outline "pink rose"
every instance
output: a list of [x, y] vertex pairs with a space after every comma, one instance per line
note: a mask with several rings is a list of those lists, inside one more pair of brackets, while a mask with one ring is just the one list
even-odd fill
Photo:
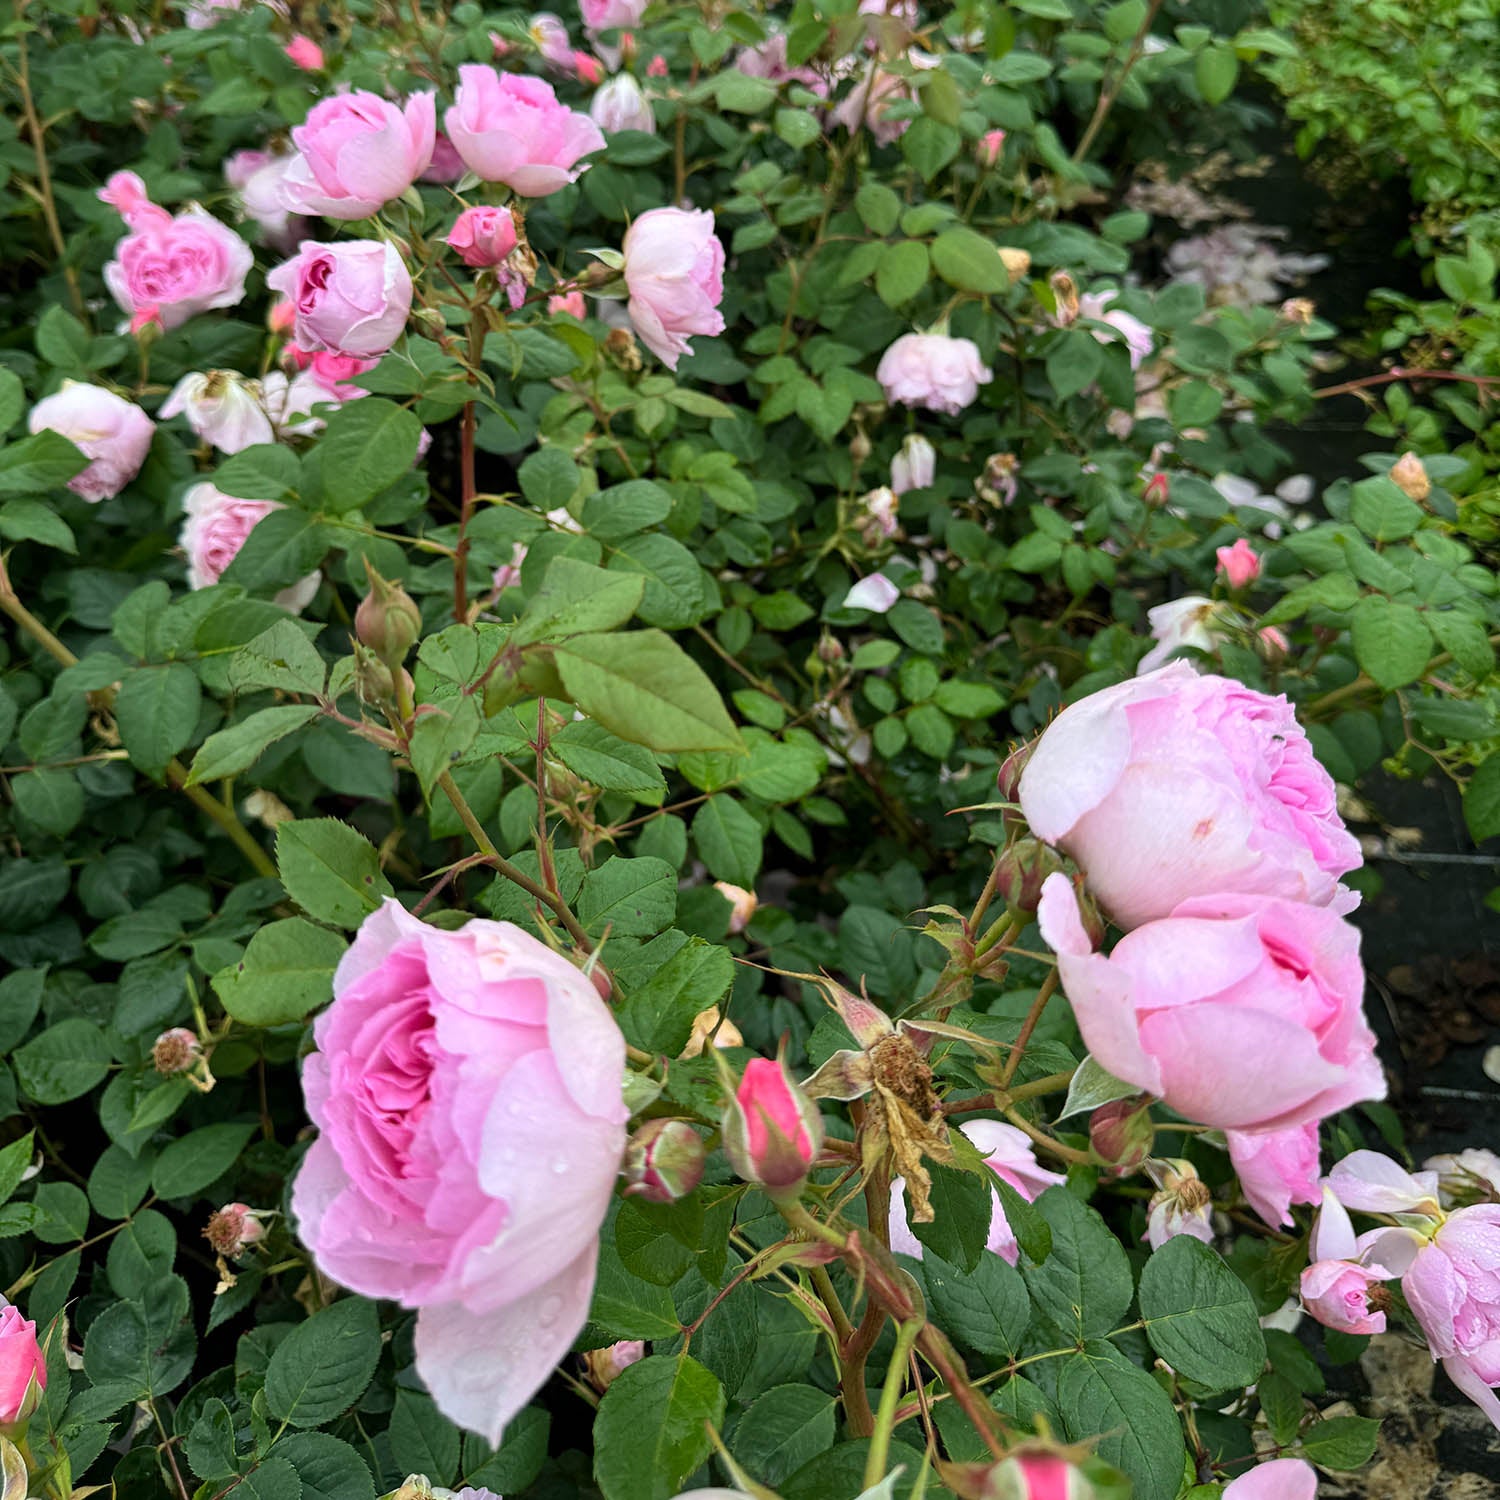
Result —
[[931, 442], [919, 434], [910, 434], [904, 440], [901, 448], [891, 461], [891, 488], [898, 496], [914, 489], [925, 489], [932, 485], [935, 475], [936, 453]]
[[195, 204], [175, 217], [148, 201], [139, 178], [130, 173], [116, 173], [98, 197], [118, 208], [131, 231], [115, 245], [114, 258], [103, 268], [105, 282], [120, 307], [130, 316], [132, 329], [154, 320], [170, 330], [202, 311], [234, 305], [243, 298], [245, 278], [254, 260], [250, 249], [241, 237]]
[[385, 353], [403, 330], [410, 311], [412, 292], [411, 276], [394, 246], [380, 241], [353, 241], [324, 244], [304, 240], [296, 257], [273, 270], [266, 279], [269, 287], [286, 295], [295, 307], [294, 339], [305, 351], [327, 350], [348, 355], [371, 356]]
[[334, 1001], [314, 1022], [317, 1051], [304, 1063], [303, 1086], [309, 1113], [320, 1132], [297, 1175], [291, 1200], [301, 1237], [326, 1275], [357, 1292], [416, 1308], [416, 1368], [445, 1415], [494, 1442], [570, 1349], [588, 1314], [598, 1255], [598, 1237], [625, 1149], [624, 1040], [589, 979], [552, 950], [510, 923], [476, 919], [454, 932], [426, 926], [390, 899], [362, 925], [334, 975]]
[[379, 361], [325, 351], [320, 351], [312, 355], [309, 367], [313, 378], [330, 396], [340, 402], [359, 399], [369, 394], [365, 389], [350, 383], [353, 379], [374, 369]]
[[1230, 1482], [1224, 1489], [1222, 1500], [1316, 1500], [1317, 1474], [1311, 1464], [1301, 1459], [1275, 1459], [1259, 1463]]
[[583, 294], [579, 289], [563, 294], [556, 294], [548, 297], [547, 310], [549, 314], [565, 314], [582, 321], [586, 316], [586, 306]]
[[911, 84], [904, 76], [872, 63], [864, 74], [831, 113], [831, 122], [845, 127], [851, 135], [857, 133], [862, 124], [868, 126], [879, 145], [888, 145], [898, 139], [912, 123], [911, 118], [891, 118], [890, 109], [893, 104], [910, 100], [913, 96]]
[[0, 1424], [7, 1425], [20, 1421], [35, 1411], [47, 1383], [46, 1362], [37, 1340], [35, 1323], [23, 1317], [19, 1309], [7, 1303], [0, 1314]]
[[1369, 1235], [1363, 1244], [1357, 1240], [1347, 1212], [1328, 1186], [1321, 1189], [1321, 1205], [1309, 1244], [1310, 1263], [1300, 1275], [1300, 1294], [1303, 1307], [1321, 1325], [1354, 1335], [1384, 1332], [1386, 1324], [1384, 1309], [1375, 1305], [1372, 1289], [1393, 1278], [1394, 1272], [1372, 1261]]
[[631, 74], [622, 72], [616, 75], [598, 89], [591, 100], [589, 114], [603, 132], [635, 131], [654, 135], [657, 127], [651, 106], [639, 84]]
[[[829, 81], [812, 68], [805, 66], [792, 67], [788, 61], [787, 35], [777, 32], [755, 47], [742, 48], [733, 58], [733, 66], [742, 73], [778, 84], [790, 81], [797, 82], [825, 99], [829, 92]], [[661, 76], [666, 76], [665, 64]]]
[[663, 55], [659, 53], [654, 55], [648, 64], [646, 70], [647, 77], [655, 78], [665, 78], [669, 76], [669, 68]]
[[69, 489], [92, 503], [114, 496], [137, 476], [150, 448], [155, 429], [152, 420], [141, 408], [109, 391], [89, 383], [65, 381], [58, 392], [37, 402], [28, 416], [28, 430], [33, 434], [49, 429], [68, 439], [92, 462], [67, 482]]
[[428, 166], [420, 175], [420, 180], [444, 185], [456, 183], [464, 176], [467, 170], [452, 143], [444, 132], [436, 131], [432, 159]]
[[321, 70], [324, 66], [324, 55], [319, 45], [310, 38], [301, 34], [296, 34], [284, 49], [285, 55], [298, 68], [307, 71]]
[[[573, 48], [566, 26], [556, 15], [544, 12], [533, 15], [529, 28], [529, 34], [542, 58], [555, 67], [568, 72], [572, 71]], [[497, 37], [495, 56], [504, 56], [503, 44]]]
[[162, 420], [184, 414], [194, 434], [225, 454], [233, 454], [251, 446], [275, 441], [272, 426], [253, 385], [234, 372], [217, 370], [207, 373], [191, 372], [178, 382], [157, 413]]
[[446, 243], [457, 252], [465, 265], [474, 268], [492, 267], [504, 261], [516, 247], [517, 235], [512, 215], [508, 209], [488, 206], [477, 206], [463, 209], [446, 238]]
[[[1132, 370], [1138, 369], [1141, 364], [1152, 352], [1154, 345], [1152, 332], [1148, 326], [1127, 312], [1110, 308], [1115, 292], [1084, 294], [1079, 300], [1079, 315], [1107, 325], [1121, 335], [1127, 347]], [[1095, 340], [1106, 345], [1117, 341], [1112, 335], [1100, 330], [1092, 330]]]
[[[1010, 1453], [984, 1475], [982, 1493], [991, 1500], [1095, 1500], [1099, 1493], [1083, 1472], [1064, 1454], [1051, 1451], [1031, 1451], [1024, 1448]], [[870, 1500], [879, 1492], [878, 1488], [867, 1492], [860, 1500]]]
[[848, 609], [862, 609], [881, 614], [888, 612], [901, 597], [900, 589], [882, 574], [876, 573], [859, 580], [850, 589], [841, 602], [841, 607]]
[[971, 340], [935, 333], [911, 333], [898, 338], [882, 355], [876, 374], [890, 401], [955, 415], [976, 400], [980, 386], [992, 380], [992, 372], [982, 364], [978, 348]]
[[818, 1106], [797, 1086], [781, 1059], [754, 1058], [747, 1064], [741, 1081], [727, 1108], [722, 1124], [723, 1149], [734, 1172], [745, 1180], [782, 1194], [799, 1190], [823, 1145], [823, 1125]]
[[464, 163], [484, 181], [503, 183], [525, 197], [544, 197], [577, 179], [587, 164], [579, 165], [580, 158], [604, 148], [604, 138], [593, 121], [559, 103], [551, 86], [540, 78], [502, 73], [486, 65], [461, 66], [454, 105], [445, 113], [445, 129]]
[[647, 7], [648, 0], [580, 0], [580, 8], [585, 26], [591, 33], [612, 30], [628, 30], [637, 26]]
[[[206, 481], [191, 486], [182, 497], [184, 521], [178, 540], [187, 557], [189, 589], [197, 590], [216, 584], [258, 523], [269, 514], [284, 507], [278, 501], [237, 498], [225, 494]], [[322, 576], [316, 571], [276, 594], [276, 602], [292, 613], [300, 613], [313, 598]]]
[[1320, 1201], [1318, 1124], [1313, 1121], [1287, 1130], [1252, 1133], [1230, 1131], [1227, 1136], [1230, 1157], [1248, 1202], [1268, 1226], [1291, 1225], [1290, 1203], [1314, 1203]]
[[367, 218], [411, 186], [431, 163], [435, 141], [435, 95], [431, 92], [414, 94], [400, 107], [370, 92], [360, 91], [325, 98], [313, 107], [304, 123], [294, 128], [291, 135], [299, 153], [283, 178], [281, 193], [285, 206], [294, 212], [344, 220]]
[[1246, 587], [1258, 577], [1261, 569], [1261, 559], [1246, 538], [1240, 537], [1230, 546], [1216, 548], [1217, 570], [1225, 579], [1231, 589], [1237, 591]]
[[1330, 1172], [1327, 1185], [1342, 1207], [1368, 1213], [1427, 1217], [1435, 1221], [1441, 1216], [1439, 1175], [1435, 1170], [1409, 1173], [1390, 1158], [1374, 1151], [1358, 1150], [1342, 1158]]
[[690, 335], [718, 335], [726, 325], [718, 308], [723, 296], [724, 248], [714, 232], [715, 221], [712, 212], [664, 207], [648, 211], [633, 221], [623, 241], [624, 277], [629, 296], [627, 311], [638, 336], [673, 371], [681, 355], [690, 353]]
[[1090, 1052], [1108, 1072], [1162, 1099], [1186, 1119], [1226, 1130], [1282, 1130], [1307, 1123], [1364, 1100], [1383, 1099], [1387, 1088], [1361, 1008], [1363, 978], [1357, 930], [1329, 909], [1260, 895], [1216, 894], [1184, 901], [1166, 918], [1147, 922], [1124, 935], [1108, 956], [1092, 951], [1070, 879], [1058, 872], [1044, 882], [1038, 914], [1042, 935], [1057, 954], [1060, 978]]
[[591, 86], [597, 86], [602, 83], [605, 71], [603, 62], [586, 51], [576, 49], [572, 56], [572, 69], [578, 80]]
[[1155, 644], [1137, 663], [1137, 675], [1142, 676], [1156, 671], [1165, 665], [1181, 651], [1190, 649], [1211, 655], [1226, 635], [1222, 625], [1223, 606], [1204, 596], [1190, 595], [1155, 606], [1148, 610], [1148, 623]]
[[1333, 780], [1318, 762], [1285, 697], [1272, 697], [1180, 663], [1087, 696], [1064, 710], [1037, 741], [1020, 781], [1018, 799], [1034, 834], [1068, 853], [1084, 871], [1090, 888], [1118, 925], [1126, 929], [1167, 914], [1188, 898], [1216, 891], [1256, 893], [1325, 905], [1341, 897], [1337, 878], [1361, 864], [1360, 848], [1337, 815]]
[[975, 148], [976, 159], [983, 167], [990, 168], [994, 167], [1000, 158], [1006, 133], [1003, 129], [992, 129], [981, 137]]
[[[959, 1128], [984, 1155], [987, 1164], [1000, 1178], [1031, 1202], [1047, 1187], [1064, 1182], [1066, 1177], [1039, 1166], [1030, 1141], [1016, 1126], [988, 1120], [972, 1120]], [[890, 1249], [921, 1259], [924, 1249], [908, 1225], [904, 1179], [897, 1177], [891, 1184]], [[998, 1192], [992, 1190], [992, 1215], [986, 1247], [1014, 1266], [1019, 1258], [1019, 1249], [1002, 1208]]]

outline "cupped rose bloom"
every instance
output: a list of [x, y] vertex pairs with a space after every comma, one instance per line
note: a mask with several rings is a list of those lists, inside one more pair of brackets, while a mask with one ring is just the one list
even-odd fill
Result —
[[1317, 1484], [1316, 1470], [1307, 1461], [1300, 1459], [1274, 1459], [1257, 1464], [1231, 1481], [1224, 1489], [1222, 1500], [1316, 1500]]
[[901, 448], [891, 461], [891, 488], [897, 496], [914, 489], [925, 489], [932, 485], [935, 475], [936, 452], [929, 440], [919, 434], [910, 434], [903, 441]]
[[1386, 1085], [1361, 1008], [1363, 981], [1358, 931], [1327, 908], [1258, 895], [1219, 894], [1183, 901], [1168, 917], [1133, 928], [1107, 956], [1093, 952], [1069, 877], [1056, 872], [1045, 881], [1037, 916], [1043, 937], [1057, 954], [1061, 982], [1090, 1052], [1107, 1071], [1162, 1100], [1186, 1119], [1225, 1130], [1281, 1130], [1313, 1121], [1359, 1102], [1384, 1098]]
[[1211, 892], [1247, 892], [1315, 903], [1347, 905], [1338, 879], [1361, 863], [1360, 848], [1338, 817], [1333, 780], [1316, 759], [1288, 701], [1175, 663], [1159, 671], [1097, 692], [1064, 709], [1037, 741], [1019, 782], [1018, 799], [1033, 834], [1071, 855], [1085, 873], [1090, 889], [1118, 925], [1126, 929], [1170, 913], [1185, 899]]
[[113, 258], [104, 268], [104, 281], [121, 309], [128, 315], [133, 330], [153, 321], [170, 330], [203, 311], [235, 305], [243, 298], [245, 278], [254, 260], [249, 246], [239, 235], [195, 204], [175, 216], [149, 202], [140, 179], [131, 173], [116, 173], [98, 196], [119, 210], [130, 231], [116, 244]]
[[862, 609], [877, 613], [887, 613], [902, 596], [898, 587], [882, 574], [877, 573], [860, 580], [852, 586], [842, 601], [841, 607], [849, 609]]
[[58, 392], [37, 402], [28, 415], [28, 430], [33, 434], [49, 429], [70, 440], [91, 463], [67, 482], [68, 488], [89, 502], [97, 502], [114, 496], [136, 477], [146, 458], [155, 430], [153, 421], [141, 408], [104, 388], [83, 382], [65, 381]]
[[[268, 514], [283, 508], [279, 501], [237, 498], [225, 494], [208, 482], [199, 482], [188, 489], [182, 499], [184, 522], [178, 540], [188, 559], [188, 586], [195, 591], [216, 584], [258, 523]], [[312, 599], [322, 579], [317, 570], [275, 595], [276, 602], [292, 613], [300, 613]]]
[[253, 384], [234, 372], [216, 370], [207, 373], [193, 372], [180, 379], [159, 410], [158, 416], [165, 420], [183, 414], [196, 435], [223, 453], [232, 454], [254, 445], [274, 442], [272, 425]]
[[1148, 612], [1148, 625], [1155, 644], [1141, 659], [1137, 666], [1137, 675], [1142, 676], [1156, 671], [1167, 664], [1180, 650], [1191, 649], [1211, 655], [1224, 636], [1221, 619], [1221, 606], [1205, 596], [1189, 595], [1151, 608]]
[[1216, 569], [1224, 578], [1230, 588], [1237, 591], [1246, 587], [1258, 577], [1261, 569], [1261, 559], [1245, 537], [1240, 537], [1230, 546], [1216, 548]]
[[595, 93], [590, 103], [589, 112], [591, 119], [606, 133], [628, 131], [655, 134], [657, 126], [651, 106], [639, 84], [631, 74], [622, 72], [605, 82]]
[[0, 1426], [15, 1423], [35, 1411], [47, 1382], [46, 1362], [37, 1340], [35, 1323], [25, 1318], [13, 1304], [5, 1303], [0, 1314]]
[[[1030, 1139], [1013, 1125], [987, 1120], [973, 1120], [960, 1125], [961, 1130], [984, 1156], [987, 1164], [995, 1174], [1030, 1202], [1048, 1187], [1064, 1182], [1066, 1177], [1038, 1165]], [[909, 1227], [904, 1179], [898, 1177], [891, 1184], [890, 1249], [921, 1259], [924, 1248]], [[1014, 1266], [1019, 1258], [1019, 1249], [1002, 1207], [998, 1191], [992, 1190], [992, 1213], [986, 1247]]]
[[1319, 1324], [1350, 1334], [1371, 1334], [1385, 1331], [1386, 1321], [1383, 1308], [1372, 1306], [1372, 1289], [1393, 1278], [1393, 1272], [1378, 1264], [1370, 1263], [1359, 1245], [1347, 1213], [1329, 1188], [1322, 1188], [1322, 1204], [1309, 1245], [1310, 1264], [1302, 1271], [1299, 1290], [1303, 1307]]
[[890, 401], [955, 415], [975, 401], [980, 387], [992, 379], [992, 371], [983, 365], [977, 346], [970, 340], [937, 333], [910, 333], [899, 338], [884, 352], [875, 374]]
[[[1126, 345], [1132, 370], [1138, 369], [1154, 348], [1153, 336], [1149, 327], [1131, 314], [1111, 306], [1115, 292], [1085, 294], [1079, 298], [1079, 315], [1106, 324], [1116, 332]], [[1095, 340], [1106, 345], [1119, 341], [1111, 334], [1099, 329], [1092, 330]]]
[[638, 26], [648, 4], [648, 0], [580, 0], [580, 8], [586, 29], [593, 33], [611, 30], [629, 30]]
[[444, 1415], [494, 1442], [566, 1354], [587, 1317], [598, 1257], [598, 1238], [625, 1147], [624, 1039], [589, 979], [553, 951], [512, 924], [476, 919], [454, 932], [428, 927], [389, 899], [362, 926], [334, 975], [334, 1001], [314, 1022], [315, 1052], [304, 1064], [303, 1085], [309, 1114], [320, 1130], [294, 1182], [292, 1204], [301, 1236], [323, 1273], [358, 1293], [416, 1309], [416, 1368]]
[[691, 352], [690, 335], [718, 335], [726, 325], [719, 308], [723, 295], [724, 248], [714, 232], [715, 221], [712, 212], [664, 207], [647, 211], [632, 223], [623, 240], [624, 278], [629, 296], [627, 311], [637, 335], [673, 371], [680, 357]]
[[1233, 1131], [1226, 1133], [1230, 1157], [1248, 1202], [1265, 1223], [1273, 1227], [1292, 1223], [1291, 1203], [1314, 1203], [1320, 1200], [1318, 1123], [1313, 1121], [1287, 1130], [1252, 1133]]
[[461, 212], [446, 238], [446, 243], [457, 252], [465, 265], [474, 268], [494, 267], [504, 261], [516, 247], [517, 237], [513, 216], [507, 208], [490, 206], [471, 206]]
[[313, 107], [304, 123], [291, 130], [298, 152], [281, 183], [282, 202], [293, 212], [343, 220], [367, 218], [411, 186], [431, 164], [436, 134], [435, 96], [431, 91], [412, 95], [401, 107], [371, 92], [357, 91], [325, 98]]
[[306, 351], [329, 350], [338, 353], [367, 357], [385, 353], [404, 329], [412, 301], [411, 275], [393, 245], [377, 241], [351, 241], [325, 244], [304, 240], [296, 257], [273, 270], [267, 277], [268, 287], [285, 295], [294, 307], [293, 333], [297, 344]]
[[589, 116], [571, 110], [559, 102], [552, 87], [541, 78], [501, 73], [488, 65], [466, 65], [460, 68], [454, 105], [445, 112], [444, 128], [465, 165], [484, 181], [502, 183], [524, 197], [543, 197], [576, 180], [586, 167], [579, 159], [604, 148], [604, 137]]

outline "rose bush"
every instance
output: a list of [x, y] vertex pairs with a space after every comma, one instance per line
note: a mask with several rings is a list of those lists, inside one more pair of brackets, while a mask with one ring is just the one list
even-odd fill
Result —
[[1359, 1148], [1367, 1127], [1400, 1140], [1363, 1002], [1358, 923], [1392, 918], [1351, 829], [1377, 767], [1453, 781], [1475, 840], [1500, 832], [1496, 576], [1474, 541], [1487, 478], [1475, 457], [1378, 451], [1315, 484], [1274, 440], [1327, 393], [1335, 331], [1294, 288], [1311, 263], [1240, 234], [1200, 240], [1196, 160], [1249, 159], [1237, 69], [1285, 39], [1228, 3], [1182, 19], [1140, 3], [657, 7], [600, 1], [552, 15], [446, 6], [315, 13], [274, 4], [23, 9], [0, 44], [8, 90], [0, 590], [0, 1268], [0, 1468], [7, 1494], [302, 1497], [773, 1494], [788, 1500], [1066, 1494], [1149, 1500], [1298, 1500], [1373, 1453], [1377, 1423], [1331, 1410], [1321, 1366], [1381, 1327], [1418, 1332], [1464, 1392], [1493, 1414], [1497, 1188], [1478, 1150], [1414, 1173]]

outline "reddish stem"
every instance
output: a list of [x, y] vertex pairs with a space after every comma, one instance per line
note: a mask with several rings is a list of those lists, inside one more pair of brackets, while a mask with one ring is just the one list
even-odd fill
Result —
[[1473, 384], [1479, 387], [1481, 396], [1487, 395], [1489, 386], [1500, 384], [1500, 377], [1475, 375], [1461, 372], [1411, 368], [1398, 366], [1388, 371], [1317, 390], [1312, 393], [1315, 399], [1324, 399], [1402, 380], [1448, 380]]
[[454, 554], [454, 616], [461, 623], [466, 621], [468, 610], [466, 573], [470, 544], [468, 529], [472, 516], [477, 490], [475, 470], [475, 405], [470, 401], [463, 408], [461, 434], [461, 508], [458, 539]]

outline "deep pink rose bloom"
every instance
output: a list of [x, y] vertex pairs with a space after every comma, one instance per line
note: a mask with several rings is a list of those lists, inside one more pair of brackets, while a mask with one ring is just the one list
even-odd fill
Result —
[[444, 132], [436, 131], [432, 158], [429, 165], [420, 175], [420, 180], [440, 184], [450, 184], [458, 182], [464, 175], [467, 169], [455, 148]]
[[304, 240], [296, 257], [273, 270], [267, 277], [268, 287], [287, 296], [295, 308], [293, 330], [296, 343], [306, 351], [329, 350], [337, 353], [366, 357], [386, 353], [404, 328], [411, 306], [412, 286], [410, 275], [394, 245], [377, 241], [353, 241], [325, 244]]
[[[188, 560], [188, 585], [194, 591], [217, 583], [258, 523], [269, 514], [284, 507], [278, 501], [230, 497], [206, 481], [189, 487], [182, 499], [184, 523], [178, 540]], [[310, 602], [321, 581], [321, 572], [315, 571], [276, 594], [276, 602], [292, 613], [299, 613]]]
[[1240, 590], [1255, 580], [1259, 575], [1261, 567], [1260, 558], [1246, 538], [1240, 537], [1230, 546], [1216, 548], [1217, 570], [1225, 579], [1231, 589]]
[[50, 429], [69, 440], [92, 462], [67, 482], [69, 489], [91, 503], [114, 496], [135, 478], [144, 462], [154, 436], [154, 423], [141, 408], [107, 390], [89, 383], [66, 381], [58, 392], [37, 402], [28, 415], [28, 430], [33, 434]]
[[457, 252], [465, 265], [475, 268], [493, 267], [506, 259], [517, 245], [517, 236], [512, 215], [507, 208], [488, 206], [477, 206], [463, 209], [446, 238], [446, 243]]
[[1068, 853], [1082, 867], [1091, 890], [1123, 929], [1166, 915], [1191, 896], [1231, 890], [1348, 908], [1337, 878], [1362, 863], [1359, 846], [1338, 817], [1333, 780], [1317, 761], [1287, 699], [1260, 693], [1220, 676], [1199, 674], [1184, 662], [1092, 694], [1064, 710], [1038, 740], [1021, 777], [1018, 800], [1034, 834]]
[[486, 64], [461, 66], [454, 105], [445, 112], [444, 127], [465, 165], [485, 181], [503, 183], [525, 197], [545, 197], [576, 179], [588, 164], [579, 165], [581, 158], [604, 147], [604, 138], [590, 117], [561, 105], [549, 83], [535, 77], [501, 73]]
[[[17, 1307], [6, 1303], [0, 1313], [0, 1424], [10, 1424], [29, 1414], [47, 1383], [46, 1362], [37, 1341], [35, 1323], [25, 1318]], [[27, 1400], [29, 1390], [33, 1395], [33, 1401]]]
[[637, 26], [647, 7], [648, 0], [580, 0], [580, 7], [585, 27], [592, 32], [612, 30], [630, 30]]
[[1300, 1459], [1274, 1459], [1259, 1463], [1230, 1482], [1224, 1489], [1222, 1500], [1316, 1500], [1317, 1484], [1316, 1470], [1307, 1461]]
[[980, 386], [989, 382], [993, 373], [982, 364], [978, 348], [971, 340], [940, 334], [909, 334], [899, 337], [882, 355], [876, 374], [890, 401], [955, 415], [976, 400]]
[[293, 212], [342, 220], [365, 219], [410, 187], [431, 164], [436, 134], [435, 96], [431, 91], [413, 95], [401, 107], [365, 90], [328, 97], [314, 106], [303, 124], [294, 128], [291, 135], [299, 153], [282, 179], [281, 194], [286, 207]]
[[633, 222], [623, 239], [624, 276], [629, 296], [627, 311], [637, 334], [668, 368], [675, 370], [680, 356], [690, 353], [689, 335], [718, 335], [726, 326], [719, 307], [723, 294], [724, 249], [714, 232], [715, 221], [712, 212], [665, 207], [649, 210]]
[[[1065, 1176], [1043, 1168], [1036, 1161], [1031, 1141], [1016, 1127], [996, 1121], [974, 1119], [959, 1128], [984, 1155], [989, 1168], [1030, 1202], [1048, 1187], [1065, 1181]], [[892, 1181], [890, 1217], [890, 1249], [921, 1259], [924, 1249], [909, 1227], [903, 1178]], [[1019, 1248], [1003, 1210], [998, 1192], [992, 1191], [992, 1215], [986, 1247], [1014, 1266], [1019, 1258]]]
[[1361, 1101], [1384, 1098], [1386, 1085], [1362, 1011], [1363, 976], [1357, 930], [1327, 908], [1262, 896], [1223, 893], [1185, 901], [1169, 916], [1129, 931], [1108, 956], [1092, 951], [1070, 879], [1058, 872], [1044, 882], [1038, 916], [1043, 937], [1057, 954], [1062, 983], [1091, 1054], [1108, 1072], [1162, 1099], [1186, 1119], [1226, 1130], [1282, 1130], [1316, 1120]]
[[1229, 1153], [1246, 1198], [1265, 1223], [1273, 1227], [1294, 1222], [1289, 1211], [1290, 1203], [1316, 1203], [1320, 1198], [1318, 1126], [1316, 1120], [1287, 1130], [1250, 1133], [1228, 1131]]
[[311, 357], [310, 368], [313, 380], [339, 402], [360, 399], [369, 394], [365, 389], [351, 383], [354, 378], [375, 368], [379, 360], [360, 358], [320, 350]]
[[589, 1314], [599, 1237], [625, 1147], [624, 1039], [589, 979], [552, 950], [512, 924], [479, 919], [452, 933], [427, 926], [390, 900], [365, 921], [334, 975], [334, 1001], [315, 1021], [316, 1052], [304, 1064], [303, 1084], [309, 1113], [320, 1130], [295, 1180], [292, 1204], [301, 1236], [325, 1274], [355, 1291], [417, 1309], [416, 1368], [444, 1414], [493, 1442], [568, 1351]]

